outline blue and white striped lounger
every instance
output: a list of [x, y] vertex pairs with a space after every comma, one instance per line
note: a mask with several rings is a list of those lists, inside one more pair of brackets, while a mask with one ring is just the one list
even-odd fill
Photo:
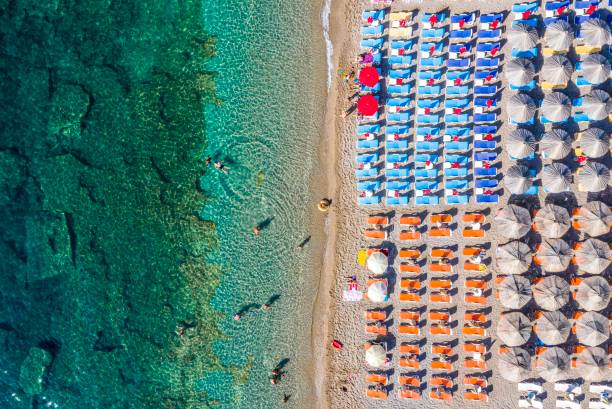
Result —
[[434, 195], [430, 195], [424, 196], [426, 195], [422, 196], [417, 196], [415, 200], [415, 204], [420, 205], [438, 205], [439, 203], [439, 197]]
[[420, 62], [422, 67], [432, 67], [430, 68], [440, 67], [444, 64], [444, 60], [446, 60], [442, 57], [431, 57], [429, 58], [421, 58]]
[[492, 30], [479, 30], [477, 34], [477, 37], [482, 40], [495, 40], [500, 38], [501, 34], [501, 30], [499, 29], [496, 29]]
[[476, 67], [479, 68], [497, 68], [499, 65], [500, 58], [478, 58], [476, 61]]
[[437, 164], [439, 157], [440, 156], [435, 154], [419, 153], [414, 156], [414, 162], [417, 163], [423, 163], [423, 164], [429, 161], [433, 164]]
[[477, 140], [475, 141], [474, 142], [474, 149], [478, 149], [493, 150], [497, 148], [497, 144], [495, 141], [481, 140]]
[[422, 38], [427, 39], [438, 39], [443, 38], [446, 33], [446, 28], [438, 28], [434, 29], [425, 29], [421, 31], [421, 34]]
[[484, 195], [476, 195], [476, 202], [479, 203], [498, 203], [499, 201], [499, 195], [495, 194], [487, 195], [482, 194]]
[[469, 182], [468, 180], [455, 179], [451, 180], [450, 180], [445, 183], [445, 188], [452, 189], [467, 189], [469, 186]]
[[415, 146], [415, 150], [418, 151], [426, 151], [435, 152], [439, 150], [439, 142], [431, 141], [418, 141]]
[[495, 113], [485, 113], [481, 114], [478, 113], [474, 114], [474, 122], [477, 123], [481, 123], [494, 122], [498, 119], [497, 118]]
[[381, 185], [380, 181], [359, 181], [361, 182], [357, 182], [357, 189], [360, 190], [367, 190], [374, 191], [379, 190]]
[[460, 168], [445, 168], [444, 171], [444, 176], [447, 177], [466, 177], [468, 174], [468, 170], [465, 166]]
[[380, 197], [375, 195], [374, 196], [370, 196], [358, 197], [358, 203], [361, 205], [372, 205], [379, 204], [380, 202]]
[[466, 95], [470, 93], [470, 87], [466, 85], [462, 86], [451, 86], [447, 87], [447, 89], [446, 94], [449, 96]]
[[470, 122], [470, 115], [468, 114], [447, 114], [445, 117], [445, 122], [448, 123], [466, 123]]
[[496, 85], [483, 85], [481, 86], [475, 86], [474, 89], [474, 93], [477, 95], [492, 95], [497, 93], [498, 89]]
[[469, 39], [471, 38], [473, 33], [472, 29], [461, 29], [457, 30], [451, 30], [450, 34], [450, 38], [453, 40], [464, 40]]
[[469, 161], [469, 157], [464, 155], [459, 155], [451, 154], [445, 156], [445, 163], [449, 163], [450, 164], [454, 163], [458, 163], [466, 166]]
[[388, 64], [394, 66], [408, 66], [413, 64], [413, 55], [405, 55], [401, 56], [390, 56], [388, 59]]
[[430, 115], [423, 114], [419, 114], [421, 115], [417, 115], [417, 123], [422, 124], [435, 124], [439, 123], [440, 119], [440, 116], [436, 114], [428, 114]]
[[407, 205], [409, 200], [409, 197], [405, 195], [404, 196], [400, 195], [401, 196], [393, 196], [391, 197], [387, 196], [386, 199], [386, 203], [388, 206], [399, 205]]
[[379, 140], [377, 139], [370, 140], [364, 139], [358, 139], [356, 143], [357, 150], [358, 149], [375, 149], [379, 148]]
[[436, 179], [438, 176], [438, 172], [437, 168], [430, 169], [420, 168], [416, 168], [415, 171], [415, 179]]
[[377, 166], [372, 168], [367, 169], [357, 169], [356, 172], [356, 177], [359, 178], [363, 178], [374, 177], [378, 176], [378, 170]]
[[475, 180], [475, 187], [478, 188], [494, 188], [498, 186], [498, 181], [499, 180], [495, 179], [480, 178]]
[[367, 23], [370, 18], [374, 21], [380, 21], [384, 20], [385, 16], [385, 10], [383, 9], [380, 9], [376, 10], [367, 10], [362, 12], [362, 20]]
[[392, 123], [399, 122], [406, 122], [410, 121], [410, 112], [398, 112], [396, 113], [388, 113], [387, 116], [387, 122], [389, 123], [394, 122]]
[[390, 168], [385, 170], [385, 176], [388, 178], [405, 178], [409, 177], [410, 173], [410, 168], [406, 167], [404, 168]]
[[361, 48], [366, 49], [381, 49], [384, 44], [385, 40], [382, 38], [377, 38], [373, 39], [364, 39], [360, 41], [360, 44]]
[[487, 162], [495, 161], [497, 158], [497, 153], [495, 152], [476, 152], [474, 155], [474, 160], [477, 161], [489, 161]]
[[408, 181], [404, 181], [394, 180], [395, 181], [390, 181], [386, 183], [386, 189], [391, 190], [407, 190], [410, 188], [410, 184]]
[[404, 150], [408, 148], [408, 140], [406, 139], [400, 139], [398, 140], [389, 140], [385, 142], [385, 146], [387, 150]]
[[416, 131], [416, 134], [422, 136], [431, 135], [435, 137], [439, 135], [440, 133], [440, 128], [436, 127], [418, 127]]
[[445, 145], [445, 149], [450, 152], [451, 151], [465, 151], [469, 149], [469, 142], [463, 141], [454, 141], [450, 142], [446, 142]]
[[469, 203], [469, 197], [468, 195], [464, 195], [458, 194], [460, 195], [447, 195], [445, 196], [446, 200], [446, 203], [450, 205], [453, 204], [465, 204]]
[[489, 167], [491, 168], [474, 168], [474, 176], [477, 177], [493, 177], [497, 175], [497, 168], [493, 167]]
[[514, 48], [511, 50], [511, 54], [512, 58], [523, 58], [532, 59], [537, 57], [538, 55], [538, 49], [535, 47], [529, 50], [523, 51]]
[[418, 190], [430, 190], [434, 191], [438, 189], [438, 181], [422, 180], [421, 181], [415, 182], [415, 189]]
[[379, 158], [378, 153], [371, 153], [369, 154], [365, 154], [357, 155], [356, 158], [357, 163], [363, 164], [368, 163], [373, 163], [378, 162]]
[[447, 62], [447, 67], [453, 69], [466, 68], [470, 67], [471, 62], [471, 58], [462, 58], [460, 59], [449, 59]]
[[418, 89], [418, 94], [425, 95], [440, 95], [441, 90], [441, 86], [439, 85], [435, 85], [433, 86], [419, 86]]
[[364, 37], [372, 36], [377, 37], [382, 35], [384, 31], [384, 25], [379, 25], [375, 26], [362, 26], [361, 29], [361, 36]]

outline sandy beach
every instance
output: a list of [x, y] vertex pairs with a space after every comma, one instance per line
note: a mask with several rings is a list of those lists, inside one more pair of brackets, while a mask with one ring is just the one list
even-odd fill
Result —
[[[454, 245], [460, 249], [465, 244], [483, 244], [488, 247], [489, 271], [481, 277], [488, 279], [490, 289], [494, 288], [495, 266], [491, 259], [497, 246], [510, 241], [500, 236], [492, 222], [494, 213], [507, 203], [524, 203], [536, 208], [552, 200], [542, 191], [528, 202], [515, 201], [505, 189], [498, 205], [485, 207], [471, 203], [463, 206], [405, 206], [392, 208], [384, 206], [358, 206], [356, 199], [356, 182], [354, 171], [356, 118], [353, 114], [344, 120], [341, 115], [349, 106], [349, 91], [337, 74], [338, 68], [348, 68], [358, 53], [359, 33], [362, 9], [372, 7], [369, 1], [347, 0], [334, 0], [332, 10], [331, 36], [334, 46], [334, 83], [329, 95], [326, 120], [327, 137], [321, 158], [328, 168], [327, 195], [333, 199], [333, 208], [327, 217], [325, 227], [328, 236], [318, 295], [313, 316], [313, 349], [316, 359], [314, 364], [317, 399], [315, 407], [336, 409], [355, 408], [446, 407], [477, 408], [482, 407], [515, 408], [520, 395], [516, 384], [507, 381], [497, 373], [495, 349], [500, 343], [496, 338], [495, 327], [502, 308], [490, 292], [486, 309], [490, 322], [487, 335], [490, 340], [486, 374], [491, 385], [488, 404], [464, 401], [462, 379], [467, 372], [461, 367], [454, 375], [457, 387], [451, 404], [433, 401], [424, 395], [421, 401], [411, 401], [397, 397], [398, 355], [397, 346], [393, 352], [394, 367], [391, 376], [395, 389], [391, 390], [387, 402], [365, 398], [367, 366], [364, 362], [364, 343], [375, 338], [365, 333], [364, 309], [375, 306], [366, 301], [351, 303], [341, 301], [342, 291], [346, 286], [347, 277], [357, 274], [361, 289], [365, 285], [366, 271], [357, 261], [358, 250], [382, 243], [365, 239], [363, 233], [367, 215], [384, 214], [392, 216], [392, 227], [387, 241], [398, 247], [407, 247], [399, 241], [399, 216], [406, 214], [458, 210], [454, 220], [459, 222], [452, 238], [443, 241], [425, 236], [420, 244], [426, 244], [429, 250], [432, 246]], [[424, 1], [395, 1], [390, 10], [433, 12], [448, 8], [451, 13], [467, 11], [493, 12], [508, 11], [515, 2], [508, 0], [491, 1], [477, 0], [470, 1], [434, 0]], [[487, 216], [487, 231], [484, 239], [465, 242], [460, 233], [462, 226], [459, 216], [472, 211], [483, 211]], [[464, 358], [461, 346], [464, 341], [459, 329], [467, 306], [463, 303], [463, 272], [453, 282], [457, 292], [454, 319], [457, 323], [455, 334], [451, 339], [455, 341], [459, 367]], [[498, 133], [503, 137], [513, 129], [506, 124], [505, 103], [512, 94], [502, 72], [501, 113], [497, 116], [502, 125]], [[544, 400], [544, 408], [555, 407], [555, 394], [551, 384], [546, 383], [548, 398]], [[384, 307], [392, 306], [395, 315], [401, 306], [396, 297], [400, 289], [392, 287], [391, 299]], [[420, 369], [425, 385], [431, 373], [429, 352]], [[499, 170], [503, 174], [514, 162], [502, 151]], [[578, 205], [585, 203], [588, 195], [574, 191], [574, 196]], [[331, 349], [331, 339], [339, 339], [345, 346], [340, 350]], [[557, 195], [554, 202], [565, 205], [572, 204], [566, 196]], [[509, 61], [510, 47], [503, 42], [504, 63]], [[422, 328], [422, 338], [427, 338], [428, 324]], [[508, 29], [513, 17], [508, 17], [503, 24]], [[393, 270], [398, 271], [399, 263], [396, 258]], [[541, 166], [551, 162], [537, 159]], [[398, 335], [396, 346], [405, 339]], [[430, 391], [426, 385], [423, 391]]]

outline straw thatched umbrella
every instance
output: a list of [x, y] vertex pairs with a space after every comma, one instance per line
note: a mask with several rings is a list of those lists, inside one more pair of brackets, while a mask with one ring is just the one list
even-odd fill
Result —
[[582, 63], [582, 74], [586, 80], [592, 84], [600, 84], [604, 82], [609, 79], [610, 75], [610, 63], [607, 58], [600, 54], [592, 54], [586, 57]]
[[507, 36], [508, 40], [512, 47], [521, 51], [527, 51], [535, 47], [538, 41], [538, 34], [535, 28], [525, 24], [516, 24], [511, 27], [508, 32]]
[[530, 339], [532, 327], [530, 320], [522, 312], [509, 312], [501, 315], [497, 326], [497, 334], [499, 338], [505, 345], [512, 346], [519, 346], [524, 344]]
[[571, 114], [571, 102], [568, 96], [560, 92], [553, 92], [546, 95], [543, 100], [541, 108], [542, 115], [553, 122], [558, 122], [565, 121]]
[[545, 311], [540, 318], [538, 318], [535, 322], [534, 330], [539, 339], [547, 345], [558, 345], [565, 342], [569, 335], [571, 328], [571, 324], [565, 315], [558, 311]]
[[606, 119], [612, 110], [612, 102], [609, 95], [606, 91], [600, 89], [596, 89], [589, 92], [583, 99], [582, 109], [587, 113], [590, 120], [601, 120]]
[[575, 218], [579, 224], [581, 229], [582, 230], [591, 236], [600, 236], [606, 234], [610, 231], [610, 226], [612, 223], [612, 212], [606, 204], [600, 201], [590, 201], [581, 207]]
[[562, 20], [558, 20], [546, 27], [545, 38], [547, 46], [554, 50], [559, 51], [568, 50], [574, 39], [574, 31], [570, 24]]
[[528, 83], [532, 81], [535, 75], [535, 69], [533, 63], [529, 59], [523, 58], [518, 58], [510, 60], [506, 67], [505, 74], [506, 78], [511, 85], [519, 87], [527, 85]]
[[543, 136], [540, 142], [540, 151], [543, 157], [548, 159], [559, 160], [565, 158], [571, 151], [571, 136], [567, 131], [557, 128], [547, 132]]
[[542, 78], [547, 82], [553, 84], [566, 84], [571, 78], [573, 70], [573, 66], [567, 57], [560, 55], [553, 55], [553, 56], [546, 58], [542, 66]]
[[565, 208], [551, 204], [547, 204], [537, 212], [533, 220], [537, 231], [543, 236], [550, 238], [560, 238], [568, 231], [571, 226], [571, 219], [569, 213]]
[[518, 241], [511, 241], [511, 242], [498, 246], [496, 250], [496, 261], [498, 270], [510, 274], [520, 274], [528, 270], [532, 260], [531, 248], [525, 243]]
[[537, 304], [549, 311], [556, 311], [565, 305], [569, 299], [569, 284], [561, 278], [555, 275], [546, 277], [532, 288], [534, 298]]
[[528, 279], [519, 275], [511, 275], [506, 277], [498, 287], [499, 299], [503, 306], [509, 309], [519, 309], [525, 306], [532, 298], [532, 293], [530, 283]]
[[537, 106], [533, 100], [530, 96], [524, 93], [518, 93], [510, 98], [507, 104], [507, 113], [510, 118], [514, 121], [520, 123], [527, 122], [532, 119], [535, 114]]
[[575, 295], [576, 302], [584, 309], [588, 311], [600, 311], [608, 306], [610, 299], [610, 286], [608, 282], [604, 277], [598, 276], [594, 276], [583, 279], [582, 281], [578, 286]]
[[503, 179], [505, 185], [512, 194], [523, 194], [527, 192], [533, 183], [532, 179], [531, 179], [529, 170], [526, 166], [522, 165], [514, 165], [507, 169], [506, 175]]
[[609, 137], [603, 129], [592, 127], [582, 132], [580, 139], [580, 145], [584, 154], [591, 158], [598, 158], [605, 155], [610, 148], [610, 142]]
[[589, 162], [577, 172], [578, 189], [582, 192], [599, 192], [604, 190], [608, 185], [610, 174], [609, 169], [603, 164], [595, 162]]
[[531, 228], [531, 215], [527, 209], [516, 205], [508, 205], [497, 212], [495, 219], [499, 233], [510, 239], [518, 239], [526, 235]]
[[520, 382], [530, 376], [531, 364], [531, 360], [528, 352], [524, 349], [514, 347], [516, 348], [509, 348], [507, 352], [500, 354], [497, 365], [498, 365], [499, 374], [506, 379], [512, 382]]
[[572, 257], [572, 250], [568, 244], [563, 240], [556, 238], [550, 238], [542, 241], [537, 251], [537, 257], [541, 264], [543, 270], [550, 272], [563, 272], [568, 266]]
[[375, 281], [368, 286], [368, 290], [367, 295], [369, 300], [376, 303], [382, 303], [388, 301], [388, 291], [386, 282], [381, 280], [377, 280], [379, 281]]
[[506, 138], [505, 147], [509, 155], [517, 159], [522, 159], [527, 157], [535, 152], [535, 145], [536, 143], [535, 138], [531, 131], [523, 128], [519, 128], [512, 131]]
[[552, 164], [544, 166], [542, 170], [542, 184], [546, 192], [553, 193], [560, 193], [570, 190], [572, 177], [571, 170], [567, 166], [562, 163], [552, 163]]
[[379, 344], [374, 344], [367, 347], [365, 354], [365, 359], [368, 364], [373, 367], [381, 367], [385, 364], [386, 360], [386, 352], [383, 346]]
[[607, 351], [600, 347], [588, 347], [579, 353], [576, 360], [576, 372], [584, 379], [588, 381], [599, 381], [606, 380], [609, 376], [609, 357]]
[[580, 244], [580, 246], [575, 252], [575, 260], [580, 270], [592, 274], [599, 274], [607, 268], [610, 264], [610, 258], [612, 255], [609, 245], [605, 242], [594, 238], [590, 238]]
[[594, 47], [602, 47], [610, 42], [610, 30], [607, 22], [601, 19], [597, 18], [591, 18], [581, 24], [581, 28], [580, 28], [584, 42], [586, 45]]
[[589, 346], [597, 346], [607, 341], [610, 334], [610, 325], [607, 317], [599, 313], [592, 311], [587, 311], [581, 315], [578, 319], [575, 320], [575, 331], [579, 342]]
[[368, 257], [367, 262], [367, 267], [372, 273], [377, 275], [381, 275], [385, 273], [388, 267], [388, 259], [386, 255], [381, 252], [374, 252]]
[[555, 382], [559, 380], [565, 379], [569, 376], [570, 362], [570, 357], [564, 350], [558, 347], [552, 347], [546, 349], [537, 359], [537, 370], [539, 375], [546, 380], [550, 382]]

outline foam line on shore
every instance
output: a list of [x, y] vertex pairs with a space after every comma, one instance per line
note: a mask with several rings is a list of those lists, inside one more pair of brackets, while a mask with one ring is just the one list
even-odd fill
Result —
[[331, 6], [332, 0], [325, 0], [321, 14], [322, 23], [323, 31], [323, 36], [325, 41], [326, 49], [327, 77], [327, 87], [329, 91], [332, 85], [333, 73], [333, 44], [331, 40], [329, 32], [330, 22]]

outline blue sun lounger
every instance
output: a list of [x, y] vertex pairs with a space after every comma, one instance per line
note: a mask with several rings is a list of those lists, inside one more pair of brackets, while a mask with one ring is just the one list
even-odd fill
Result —
[[511, 54], [512, 58], [525, 58], [529, 59], [536, 58], [538, 55], [538, 51], [537, 47], [534, 47], [530, 49], [525, 51], [522, 51], [514, 48], [511, 50]]
[[482, 194], [484, 195], [476, 195], [476, 202], [479, 203], [498, 203], [499, 201], [499, 195], [495, 194], [487, 195]]
[[370, 17], [374, 21], [380, 21], [384, 20], [385, 16], [385, 10], [383, 9], [380, 9], [376, 10], [367, 10], [362, 12], [362, 20], [366, 23]]
[[475, 180], [475, 187], [478, 188], [494, 188], [498, 186], [498, 181], [499, 180], [495, 179], [480, 178]]
[[535, 80], [531, 80], [530, 82], [525, 85], [521, 86], [518, 86], [510, 84], [510, 89], [514, 91], [529, 91], [533, 90], [536, 86], [537, 84]]
[[442, 27], [444, 28], [429, 29], [425, 29], [421, 31], [421, 37], [425, 39], [438, 39], [443, 38], [446, 33], [446, 28]]
[[476, 63], [476, 67], [479, 68], [498, 68], [500, 59], [496, 57], [494, 58], [477, 58]]
[[439, 149], [439, 142], [431, 141], [418, 141], [415, 146], [415, 150], [418, 151], [422, 151], [437, 152]]
[[545, 5], [545, 10], [548, 11], [554, 11], [560, 8], [560, 7], [564, 7], [569, 8], [570, 4], [570, 0], [565, 0], [561, 1], [548, 1]]
[[377, 149], [379, 146], [379, 140], [377, 139], [368, 140], [364, 139], [358, 139], [356, 143], [356, 148], [359, 149]]
[[360, 93], [378, 93], [380, 90], [381, 89], [380, 82], [373, 87], [369, 87], [364, 85], [361, 85]]
[[467, 189], [469, 186], [469, 180], [453, 179], [452, 180], [448, 180], [445, 184], [445, 188], [452, 189], [459, 189], [457, 190], [463, 189]]
[[381, 182], [379, 181], [359, 181], [361, 182], [357, 182], [357, 189], [360, 190], [367, 190], [374, 191], [379, 190], [381, 186]]
[[411, 93], [412, 87], [409, 83], [404, 85], [393, 85], [387, 86], [387, 93], [391, 95], [406, 95]]
[[461, 138], [467, 137], [470, 136], [470, 131], [471, 131], [469, 127], [447, 127], [446, 131], [446, 135], [452, 137], [457, 136]]
[[392, 40], [390, 43], [390, 48], [396, 50], [403, 49], [407, 51], [411, 49], [414, 45], [414, 41], [412, 40], [399, 40], [395, 39], [397, 40]]
[[493, 150], [497, 148], [497, 144], [495, 141], [481, 140], [475, 140], [474, 143], [474, 149], [489, 150]]
[[382, 38], [376, 38], [374, 39], [364, 39], [360, 41], [360, 47], [366, 49], [381, 49], [384, 44], [385, 40]]
[[474, 106], [479, 107], [487, 107], [487, 101], [490, 100], [492, 101], [492, 107], [497, 107], [498, 98], [490, 98], [476, 97], [474, 100]]
[[387, 196], [386, 199], [386, 203], [388, 206], [399, 205], [407, 205], [410, 198], [406, 195], [401, 195], [397, 197], [393, 196], [391, 197]]
[[420, 62], [422, 67], [436, 68], [442, 66], [444, 62], [444, 58], [442, 57], [431, 57], [429, 58], [421, 58]]
[[479, 70], [475, 72], [475, 78], [480, 80], [484, 80], [488, 77], [490, 76], [495, 79], [497, 79], [497, 74], [498, 74], [497, 70]]
[[379, 124], [368, 124], [364, 125], [358, 125], [357, 128], [357, 133], [358, 135], [369, 134], [376, 134], [380, 133], [381, 127]]
[[[561, 121], [556, 121], [549, 119], [543, 115], [541, 115], [540, 118], [540, 122], [543, 124], [548, 124], [553, 123], [557, 124], [562, 123], [567, 123], [569, 120], [569, 118], [567, 118]], [[575, 119], [574, 120], [575, 122]]]
[[457, 70], [455, 71], [451, 71], [447, 72], [447, 80], [455, 81], [453, 80], [458, 79], [462, 81], [466, 81], [470, 79], [471, 73], [469, 70]]
[[415, 204], [420, 205], [438, 205], [439, 203], [439, 197], [434, 195], [428, 195], [426, 196], [417, 196], [415, 200]]
[[420, 168], [416, 168], [415, 171], [415, 179], [436, 179], [438, 176], [438, 172], [437, 168], [430, 169]]
[[408, 154], [404, 153], [394, 153], [392, 154], [387, 154], [386, 157], [386, 162], [389, 163], [407, 163], [408, 161]]
[[497, 153], [495, 152], [475, 152], [474, 156], [474, 160], [477, 161], [486, 161], [491, 162], [496, 160], [497, 158]]
[[438, 108], [440, 105], [440, 100], [436, 99], [419, 99], [417, 102], [417, 107], [423, 109], [427, 108], [434, 109]]
[[460, 23], [461, 20], [463, 20], [465, 24], [473, 24], [475, 20], [475, 13], [471, 13], [467, 12], [466, 13], [462, 13], [456, 14], [451, 16], [451, 23]]
[[421, 114], [417, 115], [417, 123], [420, 124], [435, 124], [439, 123], [440, 119], [440, 116], [436, 114], [430, 114], [428, 115], [424, 114]]
[[394, 97], [392, 98], [388, 98], [386, 104], [387, 106], [402, 107], [404, 108], [410, 106], [412, 99], [407, 97]]
[[443, 11], [439, 11], [441, 12], [433, 13], [424, 13], [422, 17], [422, 22], [427, 23], [428, 23], [430, 18], [435, 14], [438, 20], [438, 23], [442, 23], [447, 20], [448, 15]]
[[508, 155], [510, 159], [514, 161], [521, 160], [531, 160], [535, 159], [535, 152], [532, 152], [532, 153], [526, 156], [527, 157], [519, 158], [515, 157], [509, 154]]
[[514, 125], [533, 125], [535, 122], [535, 117], [532, 117], [532, 118], [525, 122], [519, 122], [509, 118], [508, 121], [509, 124]]
[[554, 17], [548, 17], [544, 18], [544, 24], [545, 26], [549, 26], [549, 25], [560, 21], [564, 21], [568, 23], [569, 23], [569, 15], [566, 14], [566, 15]]
[[465, 123], [470, 122], [470, 115], [468, 114], [447, 114], [445, 117], [445, 121], [447, 124], [450, 123]]
[[438, 181], [423, 180], [421, 181], [415, 182], [415, 189], [418, 190], [431, 190], [433, 191], [438, 190]]
[[407, 190], [410, 188], [410, 184], [408, 181], [404, 181], [394, 180], [395, 181], [390, 181], [386, 183], [386, 189], [391, 190]]
[[474, 117], [474, 122], [477, 123], [485, 123], [494, 122], [498, 119], [495, 113], [484, 113], [480, 114], [475, 112]]
[[374, 196], [370, 196], [358, 197], [358, 204], [361, 205], [375, 205], [380, 203], [380, 197], [375, 195]]
[[463, 141], [453, 141], [451, 142], [447, 142], [445, 143], [445, 147], [446, 151], [450, 152], [453, 151], [467, 151], [469, 148], [469, 142]]
[[399, 122], [406, 122], [410, 121], [410, 112], [398, 112], [396, 113], [388, 113], [387, 116], [387, 122], [389, 123], [394, 122], [392, 123]]
[[591, 122], [591, 120], [588, 115], [587, 113], [583, 112], [576, 112], [578, 113], [574, 113], [573, 118], [572, 116], [574, 122], [579, 123], [584, 123]]
[[474, 133], [477, 135], [481, 135], [483, 136], [487, 134], [491, 134], [495, 135], [498, 129], [497, 126], [491, 125], [479, 125], [474, 127]]
[[386, 169], [385, 172], [385, 176], [388, 178], [405, 178], [409, 177], [410, 173], [410, 169], [409, 167], [405, 167], [403, 168], [396, 168]]
[[387, 140], [385, 143], [385, 148], [388, 150], [404, 150], [408, 148], [408, 139], [401, 139], [397, 140], [393, 140], [391, 141]]
[[434, 164], [438, 163], [439, 155], [435, 154], [423, 153], [419, 153], [414, 156], [414, 162], [416, 163], [420, 163], [424, 164], [428, 161], [429, 161]]
[[493, 30], [479, 30], [477, 34], [478, 39], [483, 40], [496, 40], [500, 38], [501, 34], [501, 29], [495, 29]]
[[447, 67], [450, 69], [455, 69], [466, 68], [470, 67], [471, 63], [471, 59], [469, 58], [461, 58], [459, 59], [451, 59], [447, 60]]
[[533, 1], [535, 2], [522, 3], [518, 3], [513, 5], [512, 8], [512, 12], [517, 13], [523, 13], [528, 11], [532, 12], [532, 13], [537, 11], [539, 9], [539, 5], [538, 1]]
[[372, 26], [362, 26], [361, 29], [361, 36], [364, 37], [373, 36], [377, 37], [382, 35], [384, 31], [384, 25], [380, 24], [382, 25]]
[[447, 99], [445, 105], [446, 108], [459, 108], [463, 109], [470, 105], [470, 99], [466, 98], [455, 98], [453, 99]]
[[498, 89], [496, 85], [482, 85], [480, 86], [475, 86], [474, 89], [474, 93], [477, 95], [492, 95], [496, 94]]
[[445, 168], [444, 171], [444, 176], [448, 178], [455, 177], [465, 177], [468, 175], [468, 171], [467, 167], [462, 167], [458, 168]]
[[463, 165], [467, 165], [469, 161], [469, 157], [464, 155], [460, 155], [450, 154], [445, 156], [445, 163], [458, 163]]
[[368, 154], [361, 154], [356, 156], [356, 159], [357, 163], [363, 164], [368, 163], [374, 163], [378, 162], [379, 158], [378, 153], [370, 153]]
[[436, 127], [417, 127], [416, 134], [422, 136], [431, 135], [435, 137], [439, 136], [440, 132], [440, 128]]
[[469, 29], [465, 29], [451, 30], [449, 36], [451, 40], [467, 40], [471, 38], [473, 33], [472, 29], [471, 28]]
[[401, 66], [405, 66], [412, 65], [413, 61], [413, 55], [405, 55], [401, 56], [397, 55], [399, 56], [390, 56], [388, 59], [388, 64], [394, 66], [398, 65]]
[[409, 79], [412, 75], [414, 71], [411, 67], [406, 69], [394, 69], [389, 71], [388, 73], [388, 77], [392, 79]]
[[490, 52], [494, 49], [496, 49], [500, 50], [501, 46], [499, 42], [488, 42], [486, 43], [479, 43], [476, 47], [476, 51], [486, 53]]
[[463, 195], [459, 194], [457, 195], [447, 195], [445, 196], [447, 204], [451, 205], [468, 204], [469, 202], [469, 195]]
[[385, 132], [386, 135], [401, 135], [399, 136], [407, 135], [410, 129], [406, 126], [398, 125], [390, 125], [386, 127]]
[[463, 86], [448, 86], [446, 92], [447, 96], [449, 96], [466, 95], [470, 93], [470, 88], [467, 84]]
[[377, 166], [372, 168], [366, 169], [357, 169], [356, 172], [356, 177], [359, 178], [363, 178], [374, 177], [378, 176], [378, 170]]
[[480, 17], [480, 23], [483, 24], [489, 24], [494, 22], [495, 21], [499, 21], [500, 23], [503, 21], [504, 17], [503, 13], [490, 13], [488, 14], [482, 14]]
[[440, 94], [441, 90], [441, 86], [439, 85], [435, 85], [433, 86], [419, 86], [418, 89], [417, 93], [423, 95], [434, 95], [436, 96]]
[[460, 53], [462, 48], [466, 48], [466, 52], [470, 53], [472, 49], [472, 44], [470, 43], [455, 43], [449, 45], [449, 52], [454, 53]]
[[512, 26], [514, 27], [520, 24], [522, 24], [537, 28], [538, 24], [538, 19], [535, 17], [529, 17], [531, 18], [527, 19], [516, 20], [512, 22]]
[[493, 167], [488, 168], [480, 167], [476, 167], [478, 168], [474, 168], [474, 176], [477, 177], [495, 177], [497, 174], [497, 168]]
[[418, 75], [418, 79], [421, 80], [427, 80], [432, 79], [437, 80], [441, 79], [442, 75], [442, 71], [440, 70], [422, 70], [424, 71], [419, 71]]
[[[441, 43], [426, 42], [421, 44], [420, 49], [421, 52], [429, 52], [430, 54], [435, 54], [442, 53], [445, 44]], [[432, 46], [434, 50], [433, 53], [431, 51]]]

